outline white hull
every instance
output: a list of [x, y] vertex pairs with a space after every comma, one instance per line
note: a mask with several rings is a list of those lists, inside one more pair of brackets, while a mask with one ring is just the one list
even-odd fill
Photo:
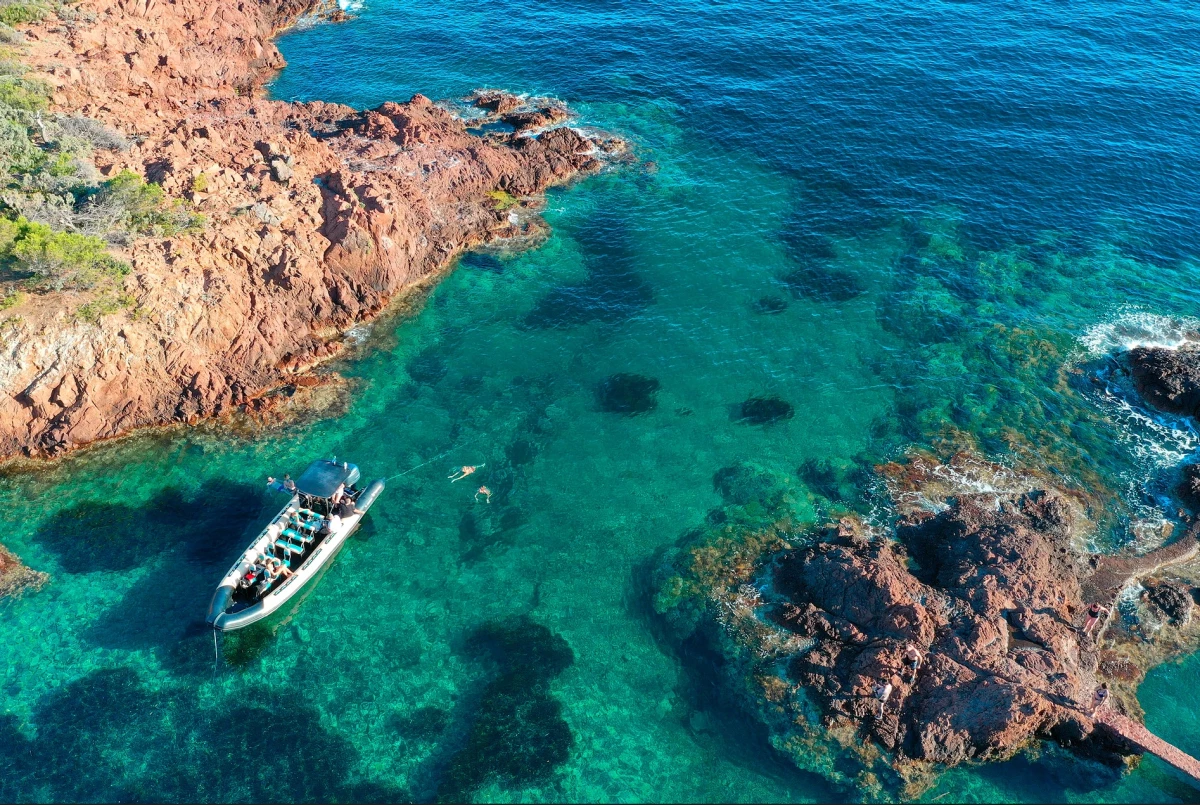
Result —
[[327, 535], [316, 541], [310, 550], [301, 555], [301, 565], [292, 568], [292, 574], [281, 581], [276, 581], [264, 596], [248, 606], [243, 602], [237, 602], [238, 595], [246, 596], [240, 587], [246, 575], [260, 556], [273, 554], [275, 544], [293, 512], [301, 508], [299, 495], [294, 495], [239, 558], [220, 582], [210, 607], [208, 621], [216, 630], [227, 631], [242, 628], [264, 619], [277, 611], [293, 598], [329, 564], [358, 527], [370, 506], [383, 488], [382, 481], [376, 481], [361, 496], [359, 506], [363, 511], [345, 518]]

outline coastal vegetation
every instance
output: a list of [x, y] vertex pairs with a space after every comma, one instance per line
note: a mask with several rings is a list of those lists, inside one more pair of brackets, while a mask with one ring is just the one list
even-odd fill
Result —
[[94, 156], [104, 152], [108, 163], [131, 146], [128, 138], [97, 120], [78, 114], [50, 113], [51, 86], [32, 74], [21, 58], [23, 36], [11, 26], [38, 21], [55, 12], [48, 6], [32, 3], [7, 3], [0, 10], [0, 148], [0, 309], [18, 307], [30, 293], [41, 295], [64, 291], [83, 292], [74, 317], [92, 323], [111, 313], [136, 306], [133, 297], [122, 288], [131, 267], [111, 251], [141, 236], [170, 237], [196, 231], [205, 225], [204, 217], [192, 211], [183, 199], [168, 199], [160, 186], [125, 168], [106, 178], [96, 166]]

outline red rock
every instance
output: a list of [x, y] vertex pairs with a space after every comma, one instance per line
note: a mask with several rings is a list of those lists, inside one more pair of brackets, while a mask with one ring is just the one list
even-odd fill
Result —
[[[61, 26], [55, 19], [33, 26], [28, 61], [45, 69], [62, 112], [84, 110], [119, 130], [139, 134], [140, 143], [114, 159], [111, 169], [133, 168], [176, 194], [191, 193], [210, 222], [199, 235], [135, 241], [122, 256], [134, 267], [125, 287], [138, 301], [138, 317], [110, 314], [97, 325], [75, 324], [59, 304], [23, 304], [9, 350], [19, 361], [0, 372], [0, 455], [52, 455], [140, 427], [210, 416], [239, 401], [256, 398], [341, 349], [326, 336], [379, 314], [393, 297], [444, 267], [459, 251], [511, 232], [488, 193], [501, 190], [526, 197], [599, 167], [596, 143], [566, 128], [535, 137], [474, 138], [461, 121], [422, 95], [364, 112], [329, 103], [290, 104], [261, 98], [261, 86], [284, 62], [270, 39], [313, 5], [295, 0], [230, 4], [207, 0], [184, 3], [145, 3], [154, 10], [141, 16], [127, 0], [83, 0], [77, 13], [96, 16], [89, 26]], [[566, 112], [547, 106], [549, 119], [560, 119]], [[79, 384], [88, 377], [104, 378], [103, 384]], [[209, 186], [195, 190], [202, 173]], [[512, 105], [500, 98], [496, 111]]]

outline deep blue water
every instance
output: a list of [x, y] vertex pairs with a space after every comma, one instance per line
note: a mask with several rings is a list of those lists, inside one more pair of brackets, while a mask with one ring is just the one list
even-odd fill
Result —
[[[5, 545], [54, 579], [44, 590], [0, 605], [0, 801], [429, 799], [465, 778], [480, 801], [819, 801], [852, 797], [774, 751], [755, 720], [730, 705], [711, 656], [670, 644], [651, 610], [646, 565], [723, 506], [713, 474], [740, 461], [791, 480], [803, 520], [846, 508], [887, 516], [868, 469], [911, 448], [969, 446], [993, 458], [1052, 471], [1113, 501], [1091, 548], [1152, 547], [1171, 503], [1161, 497], [1180, 461], [1200, 447], [1186, 423], [1151, 415], [1121, 392], [1103, 396], [1063, 368], [1085, 366], [1130, 341], [1170, 341], [1195, 324], [1200, 193], [1200, 7], [1167, 3], [858, 3], [408, 2], [368, 0], [350, 23], [297, 28], [279, 40], [289, 64], [272, 87], [275, 97], [370, 106], [420, 93], [452, 101], [481, 86], [560, 97], [589, 123], [629, 138], [640, 161], [550, 193], [546, 216], [555, 234], [535, 252], [467, 256], [412, 316], [383, 319], [339, 370], [353, 381], [344, 402], [284, 431], [201, 428], [139, 437], [77, 455], [41, 472], [0, 475]], [[215, 664], [211, 634], [193, 625], [262, 506], [261, 481], [328, 453], [353, 457], [370, 477], [398, 474], [364, 527], [286, 625], [225, 643]], [[953, 770], [922, 798], [932, 801], [1196, 802], [1200, 795], [1151, 759], [1124, 778], [1051, 747], [994, 766]], [[1154, 670], [1140, 692], [1150, 728], [1200, 755], [1200, 664], [1195, 657]], [[634, 418], [603, 410], [606, 379], [623, 372], [657, 380], [656, 407]], [[795, 417], [766, 429], [739, 423], [730, 411], [751, 395], [785, 398]], [[478, 463], [497, 500], [477, 503], [472, 483], [450, 483], [447, 468]], [[498, 722], [505, 737], [472, 754], [471, 731]], [[474, 650], [482, 629], [524, 661]], [[215, 520], [202, 503], [217, 497], [229, 505]]]

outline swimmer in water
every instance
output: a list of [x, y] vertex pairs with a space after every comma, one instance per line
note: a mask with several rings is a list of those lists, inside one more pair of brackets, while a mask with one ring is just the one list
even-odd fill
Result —
[[472, 474], [485, 465], [484, 463], [476, 466], [464, 466], [452, 472], [448, 477], [453, 483]]
[[480, 495], [484, 495], [486, 499], [485, 502], [490, 504], [491, 500], [492, 492], [487, 486], [481, 486], [474, 495], [476, 501], [479, 500]]

